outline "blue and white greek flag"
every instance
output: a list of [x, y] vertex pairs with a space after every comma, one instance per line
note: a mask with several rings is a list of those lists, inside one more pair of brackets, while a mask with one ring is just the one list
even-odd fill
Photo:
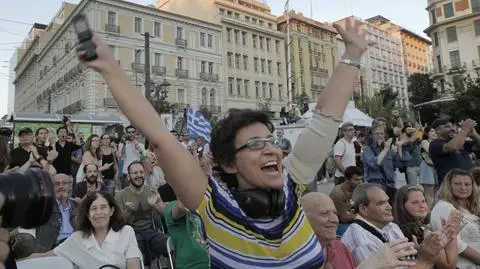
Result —
[[206, 119], [202, 113], [190, 107], [188, 108], [187, 123], [187, 128], [190, 138], [204, 137], [207, 142], [210, 142], [210, 137], [212, 129], [210, 122]]

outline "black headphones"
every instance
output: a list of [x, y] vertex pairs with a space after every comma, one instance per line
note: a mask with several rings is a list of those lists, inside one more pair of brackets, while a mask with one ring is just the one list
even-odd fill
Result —
[[245, 212], [248, 217], [256, 219], [259, 218], [275, 218], [281, 216], [284, 210], [286, 201], [285, 194], [283, 189], [269, 189], [271, 190], [261, 189], [257, 188], [243, 191], [232, 190], [232, 194], [242, 210]]

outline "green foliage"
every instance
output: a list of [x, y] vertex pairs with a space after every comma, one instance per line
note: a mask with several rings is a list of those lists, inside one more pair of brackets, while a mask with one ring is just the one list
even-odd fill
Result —
[[410, 105], [412, 110], [416, 110], [420, 113], [422, 122], [429, 124], [437, 117], [439, 110], [438, 106], [434, 105], [427, 105], [414, 109], [415, 105], [431, 101], [438, 98], [438, 92], [434, 85], [433, 80], [431, 79], [429, 74], [415, 73], [408, 77], [408, 89]]
[[456, 100], [444, 105], [443, 113], [453, 116], [457, 120], [462, 120], [467, 118], [471, 118], [477, 121], [480, 121], [480, 79], [478, 76], [477, 78], [467, 77], [465, 80], [465, 91], [455, 91], [454, 96]]

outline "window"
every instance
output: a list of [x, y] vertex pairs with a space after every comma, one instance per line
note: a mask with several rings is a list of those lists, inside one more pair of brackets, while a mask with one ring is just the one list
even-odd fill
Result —
[[177, 89], [177, 95], [178, 103], [183, 104], [185, 103], [185, 90], [183, 89]]
[[213, 74], [214, 72], [214, 64], [213, 62], [209, 62], [208, 67], [208, 72], [209, 74]]
[[154, 56], [154, 65], [157, 66], [161, 66], [162, 64], [162, 55], [159, 53], [155, 53]]
[[270, 38], [266, 38], [266, 47], [267, 51], [270, 51], [270, 40], [271, 42]]
[[244, 70], [248, 70], [248, 56], [244, 55], [243, 58], [243, 68]]
[[142, 31], [142, 19], [137, 17], [135, 17], [134, 22], [134, 32], [137, 33], [141, 33]]
[[472, 8], [472, 12], [480, 12], [480, 0], [472, 0], [471, 3]]
[[439, 73], [441, 73], [443, 71], [442, 68], [441, 56], [439, 55], [438, 54], [436, 58], [437, 60], [437, 68]]
[[475, 34], [476, 36], [480, 36], [480, 20], [475, 20], [477, 21], [474, 21]]
[[238, 79], [237, 77], [236, 81], [237, 95], [239, 95], [240, 97], [242, 88], [241, 86], [243, 85], [241, 85], [242, 83], [242, 79]]
[[215, 89], [212, 88], [210, 91], [210, 105], [214, 106], [216, 102], [215, 101]]
[[277, 62], [277, 72], [280, 77], [281, 74], [281, 63], [279, 62]]
[[444, 14], [445, 18], [449, 18], [454, 16], [453, 3], [448, 3], [443, 6], [444, 12]]
[[220, 7], [219, 12], [222, 16], [223, 15], [225, 14], [225, 9], [221, 8]]
[[249, 80], [244, 80], [244, 94], [247, 98], [249, 95], [249, 88], [248, 90], [249, 84]]
[[432, 9], [430, 12], [431, 19], [432, 23], [433, 24], [437, 22], [436, 18], [435, 9]]
[[457, 33], [456, 28], [454, 25], [453, 27], [449, 27], [446, 29], [447, 33], [447, 37], [448, 43], [454, 42], [457, 41]]
[[232, 52], [228, 52], [227, 55], [227, 66], [230, 68], [234, 67], [233, 66], [233, 54]]
[[234, 34], [235, 44], [239, 44], [240, 42], [240, 31], [238, 30], [234, 30]]
[[261, 72], [264, 73], [265, 73], [265, 59], [261, 59]]
[[451, 68], [460, 68], [461, 66], [460, 54], [458, 50], [454, 51], [450, 51], [449, 54], [450, 58]]
[[116, 12], [110, 11], [108, 11], [107, 20], [107, 24], [110, 25], [116, 25], [117, 23], [117, 16]]
[[183, 39], [183, 27], [178, 26], [176, 32], [176, 38], [179, 39]]
[[235, 54], [235, 64], [237, 69], [242, 69], [241, 64], [241, 55], [239, 54]]
[[234, 13], [235, 19], [240, 19], [240, 14], [239, 13], [235, 13], [235, 15]]
[[232, 16], [232, 11], [227, 11], [227, 15], [230, 16]]
[[279, 53], [280, 41], [276, 40], [275, 42], [276, 52], [277, 53]]
[[134, 55], [134, 63], [138, 64], [142, 63], [141, 62], [142, 51], [140, 50], [135, 50]]
[[201, 32], [200, 35], [200, 45], [201, 47], [205, 47], [205, 40], [206, 36], [205, 33]]
[[260, 49], [263, 50], [264, 48], [264, 43], [263, 45], [264, 41], [263, 43], [264, 38], [263, 37], [259, 37], [259, 39]]
[[270, 60], [267, 61], [267, 66], [268, 74], [272, 74], [272, 70], [271, 67], [272, 61]]
[[213, 48], [213, 35], [209, 34], [207, 36], [207, 44], [208, 48]]
[[273, 27], [272, 23], [268, 23], [268, 28], [272, 29], [272, 25]]
[[230, 77], [228, 79], [228, 84], [229, 94], [232, 95], [233, 95], [234, 89], [234, 85], [233, 87], [234, 82], [234, 78]]
[[231, 28], [227, 28], [227, 42], [231, 42], [232, 29]]
[[262, 97], [265, 97], [263, 98], [267, 97], [267, 84], [266, 82], [262, 82]]
[[283, 100], [283, 85], [278, 85], [278, 92], [279, 100]]
[[252, 40], [253, 48], [257, 48], [257, 35], [255, 34], [252, 35]]
[[256, 57], [254, 57], [254, 72], [258, 72], [258, 60], [260, 60]]
[[271, 82], [269, 85], [269, 98], [273, 99], [273, 85]]
[[242, 45], [245, 46], [247, 45], [247, 32], [242, 32]]
[[463, 76], [461, 75], [456, 75], [452, 77], [452, 81], [454, 86], [454, 89], [457, 91], [461, 91], [465, 90], [465, 86], [464, 82], [465, 80]]
[[178, 69], [182, 70], [183, 68], [183, 57], [177, 57], [177, 69]]
[[161, 36], [161, 23], [159, 22], [154, 22], [154, 37], [160, 38]]
[[255, 84], [256, 98], [260, 97], [259, 96], [260, 87], [260, 83], [259, 81], [255, 81]]
[[245, 20], [248, 24], [250, 21], [250, 17], [249, 16], [245, 16]]
[[257, 19], [256, 18], [252, 18], [252, 22], [253, 24], [257, 24]]
[[438, 32], [434, 32], [433, 34], [434, 46], [438, 46], [439, 45]]
[[201, 61], [201, 73], [206, 73], [206, 61]]
[[203, 105], [207, 105], [207, 90], [208, 89], [204, 88], [202, 90], [202, 95], [201, 104]]

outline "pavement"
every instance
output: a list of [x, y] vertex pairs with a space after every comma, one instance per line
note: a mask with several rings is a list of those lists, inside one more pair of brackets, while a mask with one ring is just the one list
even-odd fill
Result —
[[[327, 181], [326, 183], [318, 182], [317, 183], [317, 190], [321, 192], [329, 195], [334, 186], [334, 184], [333, 177], [332, 179]], [[397, 188], [399, 188], [404, 185], [406, 184], [405, 175], [404, 173], [399, 173], [397, 169]]]

